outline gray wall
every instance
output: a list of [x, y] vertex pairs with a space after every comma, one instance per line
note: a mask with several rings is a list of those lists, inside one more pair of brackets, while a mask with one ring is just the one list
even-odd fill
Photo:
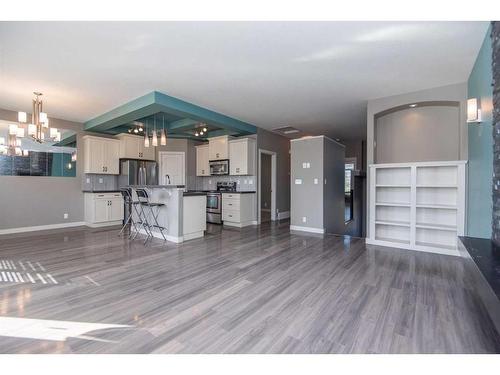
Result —
[[432, 161], [458, 160], [460, 156], [460, 133], [461, 129], [460, 116], [460, 110], [458, 106], [424, 106], [413, 108], [409, 108], [386, 114], [376, 119], [375, 124], [375, 163], [417, 162]]
[[[291, 141], [291, 225], [320, 229], [324, 229], [323, 214], [323, 160], [324, 154], [323, 145], [324, 141], [323, 137], [316, 137], [312, 138]], [[303, 168], [303, 163], [310, 163], [310, 168]], [[295, 184], [295, 179], [302, 179], [302, 184]], [[320, 183], [313, 184], [316, 177]], [[305, 223], [303, 217], [307, 218]]]
[[267, 154], [261, 154], [261, 172], [260, 176], [261, 180], [260, 182], [261, 188], [261, 209], [271, 209], [271, 165], [272, 159], [271, 155]]
[[[430, 101], [434, 102], [441, 101], [456, 101], [460, 102], [460, 107], [459, 111], [460, 115], [460, 137], [458, 146], [459, 152], [459, 160], [467, 160], [468, 156], [468, 132], [466, 120], [466, 109], [467, 85], [465, 82], [456, 84], [434, 88], [398, 95], [370, 100], [367, 104], [367, 166], [374, 163], [375, 120], [375, 116], [380, 113], [396, 107], [416, 103]], [[370, 198], [369, 189], [367, 189], [367, 206], [366, 217], [369, 217], [369, 203]], [[369, 180], [370, 176], [368, 174], [367, 179], [367, 186], [369, 186]], [[369, 232], [368, 225], [366, 230]], [[368, 237], [371, 234], [367, 233]]]
[[[77, 132], [77, 168], [76, 177], [49, 177], [15, 176], [0, 176], [0, 225], [0, 229], [58, 224], [84, 221], [83, 204], [83, 197], [81, 185], [83, 166], [83, 145], [82, 136], [86, 133], [82, 132], [82, 124], [58, 119], [50, 118], [51, 126], [59, 128], [70, 129]], [[8, 121], [17, 122], [17, 112], [0, 109], [0, 119]], [[68, 219], [63, 218], [64, 213], [68, 213]]]
[[344, 178], [345, 180], [345, 147], [339, 143], [325, 137], [323, 147], [324, 152], [323, 165], [323, 173], [324, 179], [323, 184], [324, 188], [323, 193], [323, 220], [326, 233], [344, 234], [345, 230], [345, 217], [344, 213], [345, 207]]
[[289, 139], [274, 133], [258, 128], [257, 133], [257, 160], [258, 158], [258, 150], [261, 149], [276, 152], [276, 166], [277, 170], [276, 187], [276, 207], [279, 212], [283, 212], [290, 211], [290, 141]]

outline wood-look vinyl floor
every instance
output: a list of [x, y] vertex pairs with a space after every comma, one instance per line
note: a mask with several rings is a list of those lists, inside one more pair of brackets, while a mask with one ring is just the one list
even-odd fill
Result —
[[[0, 282], [0, 353], [496, 353], [500, 352], [500, 338], [473, 288], [472, 281], [461, 259], [455, 257], [368, 246], [360, 239], [337, 236], [308, 235], [289, 232], [289, 222], [240, 229], [227, 229], [212, 225], [206, 237], [178, 245], [157, 240], [145, 247], [140, 240], [132, 241], [117, 237], [117, 228], [105, 229], [78, 228], [0, 237], [0, 260], [12, 261], [25, 282]], [[99, 330], [69, 337], [64, 341], [30, 338], [35, 326], [18, 333], [7, 333], [2, 317], [64, 321], [129, 325], [130, 327]], [[34, 284], [22, 273], [30, 271], [26, 262], [30, 262], [46, 283], [34, 276]], [[64, 330], [62, 323], [47, 328]], [[51, 282], [45, 274], [50, 274], [57, 283]]]

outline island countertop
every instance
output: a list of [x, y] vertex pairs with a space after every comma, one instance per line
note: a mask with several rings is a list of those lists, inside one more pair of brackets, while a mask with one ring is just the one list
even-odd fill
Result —
[[185, 188], [185, 185], [130, 185], [126, 187], [133, 188], [149, 188], [147, 189], [161, 188], [165, 189], [172, 188], [172, 189], [179, 188]]

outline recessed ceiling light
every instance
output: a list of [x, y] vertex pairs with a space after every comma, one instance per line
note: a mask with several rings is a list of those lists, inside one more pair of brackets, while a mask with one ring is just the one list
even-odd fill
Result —
[[292, 134], [297, 133], [300, 131], [296, 129], [291, 129], [293, 130], [287, 130], [282, 132], [285, 134]]
[[416, 104], [410, 104], [409, 107], [412, 108], [416, 107], [418, 105]]

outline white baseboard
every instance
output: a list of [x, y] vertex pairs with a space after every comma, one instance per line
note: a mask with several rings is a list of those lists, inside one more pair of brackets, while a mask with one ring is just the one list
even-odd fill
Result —
[[280, 220], [290, 218], [290, 211], [282, 211], [284, 212], [279, 212], [277, 216], [277, 219]]
[[73, 227], [84, 226], [87, 224], [84, 222], [70, 222], [68, 223], [52, 224], [46, 225], [23, 227], [3, 229], [0, 230], [0, 235], [9, 234], [28, 232], [37, 231], [57, 229]]
[[[182, 236], [173, 236], [165, 234], [165, 236], [167, 240], [168, 241], [176, 243], [181, 243], [188, 239], [193, 239], [191, 238], [187, 238], [187, 239]], [[153, 237], [163, 240], [161, 233], [155, 230], [154, 232], [153, 230]], [[139, 233], [146, 235], [146, 231], [144, 229], [140, 228], [139, 229]], [[204, 236], [204, 232], [202, 232], [203, 234]], [[192, 237], [195, 238], [197, 237]]]
[[[201, 231], [195, 232], [183, 235], [183, 241], [186, 241], [194, 239], [203, 237], [204, 236], [204, 232], [203, 230]], [[167, 238], [168, 240], [168, 237]]]
[[404, 244], [396, 243], [388, 241], [377, 240], [366, 238], [365, 241], [366, 244], [387, 247], [394, 248], [400, 250], [407, 250], [425, 252], [446, 255], [457, 256], [461, 256], [459, 250], [434, 248], [435, 247], [419, 246], [412, 246], [408, 244]]
[[121, 220], [117, 221], [115, 221], [99, 223], [85, 223], [86, 226], [93, 228], [97, 228], [110, 226], [114, 226], [121, 225], [123, 224]]
[[290, 230], [296, 231], [300, 231], [313, 233], [324, 234], [326, 229], [322, 228], [306, 227], [300, 226], [290, 225]]

